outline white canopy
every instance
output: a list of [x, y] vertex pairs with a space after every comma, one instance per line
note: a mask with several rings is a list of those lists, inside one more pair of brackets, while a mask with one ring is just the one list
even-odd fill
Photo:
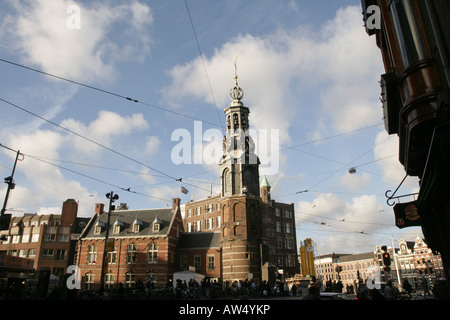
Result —
[[205, 277], [204, 275], [190, 271], [181, 271], [179, 272], [175, 272], [173, 275], [173, 284], [176, 285], [176, 282], [178, 279], [182, 281], [186, 281], [187, 284], [191, 279], [193, 279], [198, 282], [201, 282]]

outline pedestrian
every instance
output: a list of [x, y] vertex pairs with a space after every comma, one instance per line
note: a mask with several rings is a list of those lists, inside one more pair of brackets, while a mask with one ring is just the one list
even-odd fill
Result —
[[297, 296], [297, 287], [295, 283], [292, 285], [291, 292], [292, 290], [292, 296], [295, 296], [293, 297]]
[[321, 300], [318, 294], [316, 286], [313, 283], [308, 289], [308, 294], [302, 299], [305, 300]]
[[405, 278], [404, 277], [402, 284], [403, 289], [405, 290], [409, 297], [411, 297], [412, 287], [408, 280]]
[[391, 280], [389, 280], [386, 285], [385, 290], [385, 294], [384, 294], [386, 299], [389, 300], [396, 300], [397, 298], [397, 296]]
[[426, 297], [426, 295], [430, 296], [431, 295], [429, 291], [429, 284], [427, 278], [423, 278], [422, 281], [422, 287], [424, 291], [424, 297]]

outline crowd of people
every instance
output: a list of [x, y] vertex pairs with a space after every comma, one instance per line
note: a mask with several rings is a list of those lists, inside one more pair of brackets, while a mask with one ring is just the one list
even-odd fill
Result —
[[198, 281], [191, 279], [187, 281], [178, 279], [174, 282], [170, 279], [164, 287], [156, 287], [151, 279], [144, 284], [140, 279], [130, 288], [126, 288], [120, 283], [118, 288], [107, 290], [99, 290], [92, 292], [84, 293], [80, 293], [79, 298], [84, 299], [152, 299], [156, 300], [161, 299], [165, 300], [172, 299], [194, 300], [203, 299], [252, 299], [278, 297], [295, 296], [301, 295], [301, 291], [296, 284], [289, 285], [285, 282], [277, 282], [273, 285], [269, 285], [268, 281], [258, 281], [246, 280], [230, 282], [222, 282], [215, 280], [205, 279]]
[[[128, 299], [133, 300], [140, 299], [169, 300], [173, 299], [182, 300], [223, 299], [261, 299], [276, 297], [297, 297], [304, 300], [313, 300], [320, 299], [320, 292], [346, 293], [360, 300], [406, 300], [419, 298], [441, 300], [450, 300], [445, 279], [439, 278], [432, 282], [425, 276], [412, 286], [406, 278], [400, 284], [390, 280], [377, 286], [368, 285], [361, 279], [357, 284], [344, 287], [341, 281], [327, 281], [324, 285], [319, 281], [309, 283], [308, 286], [281, 281], [270, 284], [266, 281], [259, 281], [247, 280], [228, 282], [206, 279], [200, 281], [190, 280], [176, 280], [174, 284], [171, 279], [162, 287], [157, 287], [150, 278], [145, 284], [141, 279], [131, 286], [125, 287], [120, 283], [114, 288], [91, 291], [77, 290], [60, 290], [58, 286], [53, 286], [46, 298], [51, 300], [68, 299], [94, 300], [99, 299], [115, 300]], [[7, 299], [21, 299], [25, 297], [33, 299], [32, 291], [27, 290], [29, 286], [23, 287], [19, 290], [8, 289], [9, 294], [3, 297]]]
[[426, 299], [445, 300], [449, 300], [447, 284], [444, 278], [436, 279], [432, 286], [426, 277], [425, 277], [418, 282], [417, 286], [412, 286], [408, 279], [403, 279], [400, 284], [395, 283], [391, 280], [388, 280], [386, 284], [381, 286], [368, 286], [364, 283], [360, 283], [357, 293], [357, 299], [362, 300], [408, 300], [421, 298]]

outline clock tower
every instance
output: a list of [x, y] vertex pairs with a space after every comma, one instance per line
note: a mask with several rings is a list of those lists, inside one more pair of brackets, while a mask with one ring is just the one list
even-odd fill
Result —
[[220, 163], [221, 181], [221, 198], [220, 202], [222, 219], [221, 241], [222, 247], [222, 275], [224, 281], [229, 281], [249, 279], [261, 279], [262, 274], [261, 270], [262, 218], [261, 213], [263, 204], [260, 197], [259, 174], [259, 160], [255, 153], [255, 144], [249, 133], [249, 110], [241, 101], [244, 95], [243, 90], [239, 87], [237, 74], [235, 76], [235, 84], [229, 93], [232, 103], [224, 110], [226, 117], [226, 134], [223, 141], [223, 155]]
[[235, 75], [235, 86], [230, 90], [229, 94], [232, 101], [225, 111], [226, 119], [226, 134], [223, 140], [223, 149], [224, 153], [220, 163], [221, 173], [221, 196], [226, 197], [236, 195], [247, 195], [259, 197], [260, 193], [259, 182], [259, 160], [255, 153], [255, 145], [253, 140], [249, 133], [249, 111], [248, 107], [244, 106], [241, 100], [244, 94], [242, 89], [238, 86], [237, 75]]

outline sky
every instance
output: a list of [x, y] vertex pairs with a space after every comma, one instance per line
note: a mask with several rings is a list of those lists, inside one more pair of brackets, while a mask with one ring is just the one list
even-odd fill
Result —
[[[78, 217], [91, 217], [96, 203], [109, 203], [105, 194], [112, 191], [131, 209], [170, 207], [172, 198], [180, 197], [183, 203], [220, 193], [220, 172], [214, 159], [219, 158], [225, 120], [224, 110], [230, 103], [229, 91], [234, 85], [234, 74], [244, 92], [243, 102], [250, 110], [250, 126], [254, 131], [258, 154], [262, 163], [260, 170], [261, 180], [265, 174], [272, 187], [271, 198], [281, 203], [294, 203], [298, 246], [307, 237], [315, 242], [316, 254], [339, 253], [360, 253], [374, 250], [376, 245], [391, 245], [401, 239], [412, 241], [421, 233], [420, 228], [395, 228], [393, 208], [387, 204], [385, 193], [398, 187], [406, 173], [398, 161], [398, 138], [387, 134], [384, 128], [379, 82], [384, 71], [381, 55], [374, 38], [367, 35], [364, 28], [359, 0], [290, 0], [231, 0], [217, 1], [197, 0], [133, 1], [3, 0], [0, 7], [0, 177], [10, 177], [17, 150], [21, 152], [14, 176], [15, 186], [7, 202], [7, 212], [17, 217], [27, 213], [60, 214], [62, 203], [69, 198], [79, 202]], [[398, 190], [397, 195], [418, 193], [417, 178], [408, 177]], [[0, 185], [0, 200], [4, 200], [7, 184]], [[399, 199], [403, 202], [414, 200], [410, 197]]]

